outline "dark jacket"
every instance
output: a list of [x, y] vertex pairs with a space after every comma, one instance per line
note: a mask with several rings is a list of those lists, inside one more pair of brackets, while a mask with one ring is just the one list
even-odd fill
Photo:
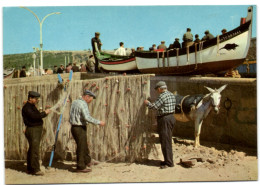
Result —
[[72, 67], [73, 72], [79, 72], [79, 67], [74, 65]]
[[100, 52], [101, 48], [101, 40], [99, 38], [93, 37], [91, 40], [92, 50], [93, 48], [93, 53], [94, 55], [96, 51], [94, 43], [96, 42], [97, 43], [97, 47]]
[[20, 75], [20, 77], [26, 77], [26, 73], [25, 70], [21, 70]]
[[60, 68], [58, 68], [57, 73], [63, 73], [64, 69]]
[[47, 115], [44, 110], [44, 112], [39, 112], [35, 105], [28, 102], [23, 106], [22, 111], [22, 113], [24, 124], [29, 127], [35, 126], [39, 126], [43, 124], [43, 122], [42, 118], [46, 117]]

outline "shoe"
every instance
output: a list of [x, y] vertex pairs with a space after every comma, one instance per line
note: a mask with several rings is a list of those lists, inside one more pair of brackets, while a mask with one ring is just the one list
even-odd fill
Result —
[[93, 171], [91, 169], [87, 168], [86, 168], [82, 170], [78, 170], [77, 168], [76, 172], [79, 173], [87, 173]]
[[93, 165], [98, 165], [99, 163], [99, 162], [95, 160], [91, 160], [91, 162], [86, 165], [89, 167], [91, 167]]
[[160, 166], [166, 165], [167, 164], [163, 161], [161, 161], [160, 164]]
[[174, 165], [168, 166], [170, 165], [162, 165], [161, 164], [160, 169], [165, 169], [169, 167], [174, 167]]
[[44, 172], [40, 171], [38, 171], [34, 173], [30, 173], [33, 175], [39, 176], [43, 176], [44, 174]]

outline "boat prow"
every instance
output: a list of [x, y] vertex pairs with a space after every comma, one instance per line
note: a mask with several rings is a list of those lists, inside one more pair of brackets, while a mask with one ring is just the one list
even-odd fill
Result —
[[177, 49], [177, 48], [161, 52], [139, 51], [136, 52], [136, 58], [137, 66], [138, 70], [144, 73], [166, 74], [179, 75], [203, 74], [212, 73], [216, 73], [229, 70], [238, 66], [244, 62], [248, 52], [250, 44], [252, 29], [252, 20], [253, 8], [251, 5], [248, 9], [247, 16], [244, 20], [246, 21], [238, 27], [222, 35], [218, 35], [218, 36], [210, 40], [201, 42], [185, 48]]

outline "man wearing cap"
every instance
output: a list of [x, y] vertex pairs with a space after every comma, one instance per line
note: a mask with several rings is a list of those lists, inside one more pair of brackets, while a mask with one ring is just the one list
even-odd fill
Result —
[[100, 121], [92, 117], [91, 116], [88, 108], [88, 104], [92, 102], [93, 99], [97, 99], [94, 93], [88, 90], [85, 90], [81, 98], [74, 100], [71, 106], [70, 113], [70, 122], [72, 126], [71, 129], [72, 134], [76, 142], [77, 146], [77, 151], [76, 149], [77, 157], [77, 172], [88, 173], [86, 172], [91, 172], [91, 168], [89, 168], [92, 164], [96, 165], [97, 163], [91, 161], [91, 157], [89, 155], [89, 151], [87, 143], [87, 138], [86, 134], [87, 130], [87, 124], [90, 123], [97, 125], [104, 126], [105, 122], [104, 121]]
[[99, 32], [95, 32], [95, 38], [94, 36], [91, 40], [91, 42], [93, 53], [95, 60], [95, 72], [99, 72], [98, 64], [99, 64], [98, 60], [96, 56], [96, 52], [100, 52], [101, 50], [101, 48], [102, 44], [100, 38], [99, 40], [100, 34]]
[[49, 108], [42, 112], [39, 112], [35, 105], [38, 103], [38, 99], [41, 95], [37, 92], [33, 91], [29, 91], [28, 96], [28, 100], [22, 109], [22, 115], [24, 123], [26, 127], [25, 135], [29, 143], [29, 149], [27, 153], [27, 173], [35, 175], [44, 175], [44, 173], [40, 170], [39, 155], [39, 151], [40, 143], [43, 127], [43, 122], [42, 118], [46, 117], [50, 112], [51, 112]]
[[165, 41], [161, 41], [161, 44], [156, 48], [159, 49], [163, 49], [165, 52], [167, 49], [167, 48], [165, 44]]
[[202, 41], [206, 41], [214, 38], [214, 36], [208, 31], [210, 30], [207, 30], [203, 33], [205, 33], [205, 35], [202, 39]]
[[199, 35], [197, 34], [196, 33], [194, 43], [200, 43], [202, 41], [199, 39]]
[[176, 101], [175, 97], [172, 93], [167, 90], [167, 86], [165, 82], [163, 81], [159, 81], [156, 85], [155, 90], [159, 93], [159, 97], [157, 99], [154, 103], [149, 102], [151, 101], [145, 100], [144, 102], [148, 107], [149, 109], [153, 109], [157, 110], [157, 125], [161, 147], [162, 152], [164, 157], [164, 161], [162, 162], [161, 163], [161, 169], [164, 169], [168, 167], [173, 167], [174, 165], [173, 159], [172, 144], [172, 135], [173, 127], [176, 121], [173, 115], [175, 111], [175, 107]]
[[181, 44], [179, 42], [179, 38], [175, 38], [175, 40], [173, 44], [170, 44], [169, 48], [167, 49], [181, 48]]

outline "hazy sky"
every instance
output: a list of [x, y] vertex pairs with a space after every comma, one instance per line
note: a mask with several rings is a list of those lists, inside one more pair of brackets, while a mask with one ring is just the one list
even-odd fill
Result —
[[[181, 6], [172, 5], [168, 6], [142, 6], [137, 6], [44, 6], [25, 6], [37, 14], [40, 20], [49, 13], [56, 12], [60, 12], [63, 14], [50, 16], [43, 22], [43, 50], [82, 50], [91, 48], [90, 41], [96, 31], [101, 33], [100, 37], [103, 44], [102, 49], [107, 50], [118, 48], [121, 41], [125, 42], [125, 47], [129, 48], [143, 46], [147, 50], [154, 42], [157, 46], [161, 40], [165, 40], [167, 46], [174, 41], [175, 37], [182, 39], [182, 35], [186, 32], [187, 27], [191, 27], [193, 35], [198, 34], [202, 38], [205, 30], [209, 30], [214, 35], [221, 34], [221, 30], [225, 27], [228, 31], [240, 25], [240, 17], [246, 17], [248, 5], [235, 5], [229, 6], [225, 5], [197, 6], [193, 6], [189, 5]], [[17, 7], [3, 7], [3, 54], [25, 53], [33, 51], [32, 47], [39, 47], [40, 38], [39, 23], [32, 13], [25, 9]], [[253, 27], [253, 37], [256, 37], [256, 6], [254, 6]]]

